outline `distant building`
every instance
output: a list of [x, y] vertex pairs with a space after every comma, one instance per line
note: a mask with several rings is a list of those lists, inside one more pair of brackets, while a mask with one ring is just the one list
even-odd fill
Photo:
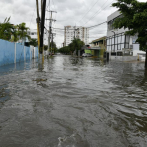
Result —
[[[37, 30], [38, 29], [31, 29], [27, 31], [28, 33], [28, 35], [30, 35], [32, 39], [38, 39]], [[48, 45], [48, 32], [46, 30], [44, 33], [44, 45]]]
[[30, 35], [32, 39], [37, 39], [38, 38], [37, 35], [37, 29], [31, 29], [27, 31], [28, 33], [28, 35]]
[[104, 54], [104, 53], [106, 50], [106, 36], [102, 37], [98, 39], [94, 40], [90, 43], [91, 45], [91, 50], [95, 51], [94, 52], [93, 55], [98, 57], [103, 58]]
[[104, 36], [102, 37], [94, 40], [89, 44], [91, 45], [87, 45], [83, 46], [81, 50], [82, 50], [82, 54], [84, 49], [84, 53], [89, 53], [95, 57], [102, 58], [104, 57], [104, 53], [106, 50], [106, 36]]
[[80, 27], [76, 26], [65, 26], [64, 31], [65, 31], [64, 34], [64, 46], [68, 46], [72, 41], [72, 40], [75, 38], [73, 37], [78, 38], [86, 44], [90, 43], [89, 42], [89, 29], [85, 27], [79, 26]]
[[123, 17], [123, 15], [118, 11], [117, 11], [115, 12], [109, 16], [108, 15], [107, 22], [107, 52], [109, 52], [111, 56], [125, 56], [123, 55], [137, 56], [137, 54], [142, 54], [140, 53], [144, 54], [144, 52], [140, 51], [139, 50], [139, 45], [136, 41], [138, 37], [137, 35], [133, 36], [127, 35], [125, 35], [125, 32], [129, 30], [126, 28], [125, 30], [124, 28], [118, 29], [115, 30], [113, 26], [113, 22], [119, 17]]

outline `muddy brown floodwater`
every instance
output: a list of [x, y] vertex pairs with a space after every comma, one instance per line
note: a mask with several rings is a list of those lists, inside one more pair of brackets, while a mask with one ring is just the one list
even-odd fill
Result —
[[147, 147], [147, 73], [144, 69], [144, 63], [128, 63], [112, 61], [108, 63], [104, 63], [102, 60], [89, 58], [75, 58], [70, 56], [58, 55], [52, 58], [44, 60], [44, 62], [35, 60], [31, 62], [19, 63], [16, 65], [12, 65], [0, 67], [0, 147]]

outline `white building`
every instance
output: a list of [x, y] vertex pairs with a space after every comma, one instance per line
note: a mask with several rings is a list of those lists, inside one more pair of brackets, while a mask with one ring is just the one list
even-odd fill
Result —
[[139, 45], [136, 41], [138, 37], [137, 35], [135, 36], [125, 35], [125, 32], [129, 30], [127, 29], [123, 29], [125, 28], [114, 30], [114, 29], [112, 25], [115, 20], [119, 17], [124, 17], [119, 13], [121, 12], [117, 11], [115, 12], [109, 16], [108, 15], [107, 22], [107, 27], [108, 25], [107, 32], [107, 52], [109, 52], [111, 56], [121, 56], [125, 55], [136, 56], [139, 54], [145, 54], [145, 52], [139, 50]]
[[[30, 35], [32, 39], [38, 39], [37, 30], [38, 29], [32, 29], [28, 30], [28, 35]], [[44, 45], [48, 45], [48, 33], [45, 29], [44, 36]]]
[[81, 26], [77, 27], [79, 26], [65, 26], [64, 31], [65, 31], [64, 34], [64, 46], [68, 46], [72, 41], [74, 38], [74, 37], [77, 38], [81, 39], [81, 41], [82, 41], [86, 44], [90, 43], [89, 42], [89, 29]]

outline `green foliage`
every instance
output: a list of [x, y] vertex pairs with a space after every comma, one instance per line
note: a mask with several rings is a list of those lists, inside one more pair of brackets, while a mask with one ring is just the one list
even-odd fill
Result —
[[55, 42], [50, 42], [50, 47], [49, 51], [51, 52], [51, 48], [52, 48], [52, 52], [55, 53], [57, 52], [57, 47]]
[[79, 51], [84, 44], [84, 42], [79, 39], [75, 38], [68, 46], [63, 47], [59, 49], [59, 52], [67, 54], [72, 53], [76, 50], [76, 56], [78, 53], [78, 49]]
[[61, 53], [66, 54], [70, 54], [70, 50], [69, 46], [66, 46], [59, 49], [60, 54]]
[[22, 24], [17, 25], [18, 31], [19, 39], [21, 39], [25, 41], [25, 40], [27, 37], [30, 41], [31, 37], [27, 34], [27, 30], [30, 28], [26, 27], [26, 24], [24, 23], [20, 23]]
[[0, 39], [7, 40], [12, 42], [16, 42], [20, 39], [25, 40], [26, 36], [29, 40], [30, 39], [32, 38], [28, 35], [27, 34], [27, 30], [30, 29], [25, 26], [27, 24], [23, 23], [22, 23], [16, 26], [10, 23], [10, 17], [8, 18], [6, 18], [3, 23], [0, 23]]
[[9, 41], [16, 42], [19, 40], [18, 33], [17, 26], [13, 26], [11, 40]]
[[72, 44], [71, 50], [73, 53], [73, 49], [76, 50], [76, 55], [78, 55], [78, 49], [79, 51], [84, 44], [84, 42], [79, 39], [75, 38], [72, 42], [71, 44]]
[[38, 46], [38, 42], [37, 39], [30, 39], [30, 40], [29, 44], [35, 47]]
[[48, 49], [48, 45], [44, 45], [44, 50], [46, 51]]
[[126, 34], [131, 35], [139, 34], [138, 35], [138, 39], [136, 40], [140, 45], [141, 50], [143, 50], [147, 49], [147, 15], [147, 2], [139, 2], [135, 0], [118, 0], [117, 2], [112, 4], [113, 7], [115, 7], [119, 8], [120, 13], [124, 16], [121, 18], [117, 18], [113, 25], [115, 29], [119, 28], [127, 28], [130, 30], [126, 32]]
[[57, 47], [55, 42], [51, 42], [50, 45], [52, 46], [52, 50], [55, 54], [57, 51]]
[[9, 19], [10, 21], [10, 16], [8, 19], [6, 18], [3, 23], [0, 23], [0, 39], [6, 40], [10, 40], [11, 38], [11, 34], [12, 36], [13, 30], [14, 28], [12, 24], [10, 24]]

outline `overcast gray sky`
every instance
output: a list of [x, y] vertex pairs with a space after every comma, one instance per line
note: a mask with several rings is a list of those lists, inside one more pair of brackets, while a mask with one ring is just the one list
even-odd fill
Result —
[[[57, 11], [57, 13], [53, 14], [53, 19], [57, 20], [53, 25], [54, 28], [64, 28], [64, 26], [69, 25], [83, 26], [86, 27], [92, 26], [103, 22], [107, 20], [107, 17], [118, 9], [111, 7], [111, 4], [115, 2], [115, 0], [50, 0], [50, 6], [49, 4], [49, 0], [47, 0], [47, 9], [50, 10]], [[26, 23], [27, 27], [30, 27], [30, 29], [36, 29], [36, 0], [0, 0], [0, 22], [3, 22], [5, 18], [11, 16], [11, 18], [10, 22], [14, 24], [18, 24], [24, 22]], [[106, 35], [107, 27], [106, 23], [103, 25], [99, 26], [96, 28], [89, 31], [90, 36], [89, 41], [91, 41], [98, 38]], [[60, 30], [57, 31], [53, 33], [57, 33], [55, 39], [55, 41], [58, 47], [63, 43], [64, 39], [64, 32]], [[48, 27], [50, 22], [46, 21], [46, 22], [46, 27]], [[46, 18], [49, 18], [49, 13], [46, 13]], [[138, 0], [144, 2], [147, 0]]]

